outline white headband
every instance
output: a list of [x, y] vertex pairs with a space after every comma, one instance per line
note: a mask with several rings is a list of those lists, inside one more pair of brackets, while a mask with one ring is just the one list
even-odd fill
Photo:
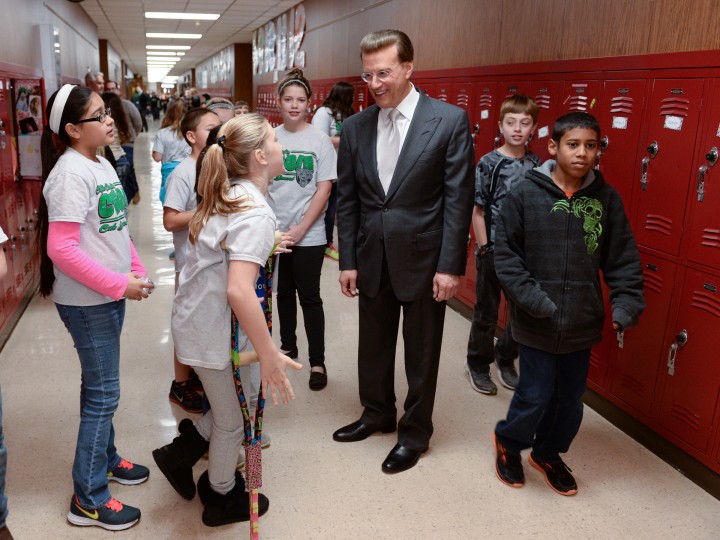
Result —
[[61, 127], [60, 125], [62, 116], [66, 102], [71, 92], [75, 85], [65, 84], [57, 93], [54, 101], [49, 119], [49, 126], [52, 131], [53, 132], [59, 135]]

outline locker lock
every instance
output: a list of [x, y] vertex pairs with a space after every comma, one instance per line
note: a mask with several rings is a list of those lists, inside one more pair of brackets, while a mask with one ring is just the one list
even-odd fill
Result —
[[657, 141], [654, 141], [648, 146], [647, 151], [651, 158], [655, 158], [658, 153], [659, 149], [659, 147]]
[[688, 333], [686, 329], [684, 329], [680, 331], [680, 332], [676, 337], [676, 343], [677, 341], [679, 347], [683, 347], [687, 344], [688, 338]]
[[714, 147], [706, 154], [705, 159], [709, 162], [710, 166], [714, 166], [717, 162], [719, 157], [718, 148]]
[[600, 141], [599, 145], [601, 150], [604, 151], [606, 151], [608, 147], [609, 143], [609, 140], [607, 136], [604, 136]]

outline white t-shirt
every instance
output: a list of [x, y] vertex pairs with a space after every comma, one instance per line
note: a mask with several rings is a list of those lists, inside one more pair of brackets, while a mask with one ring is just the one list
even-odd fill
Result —
[[158, 131], [155, 137], [152, 152], [157, 152], [162, 154], [162, 163], [176, 161], [180, 162], [191, 153], [191, 149], [183, 137], [177, 138], [177, 132], [173, 131], [171, 127], [167, 127]]
[[[196, 169], [196, 160], [188, 156], [175, 168], [168, 178], [165, 199], [163, 206], [182, 212], [189, 210], [195, 210], [197, 206], [197, 200], [195, 191]], [[175, 252], [175, 271], [180, 273], [185, 263], [185, 250], [189, 235], [188, 228], [173, 232], [173, 241]]]
[[[313, 126], [296, 133], [288, 132], [282, 125], [275, 128], [278, 139], [283, 147], [283, 154], [286, 172], [275, 178], [270, 186], [268, 199], [277, 217], [279, 229], [286, 232], [290, 226], [299, 224], [310, 205], [311, 200], [317, 189], [317, 182], [337, 180], [337, 156], [329, 137]], [[315, 246], [327, 244], [323, 211], [301, 240], [296, 246]]]
[[[49, 222], [67, 222], [80, 223], [80, 237], [79, 248], [92, 259], [114, 272], [126, 274], [131, 271], [130, 237], [127, 220], [127, 201], [122, 186], [112, 165], [104, 157], [98, 157], [99, 163], [89, 159], [69, 147], [60, 158], [50, 173], [43, 189], [43, 195], [47, 203]], [[55, 282], [53, 288], [53, 301], [59, 304], [78, 306], [100, 305], [114, 300], [81, 284], [54, 267]]]
[[334, 137], [338, 135], [339, 128], [341, 128], [343, 122], [342, 119], [338, 120], [333, 116], [330, 108], [326, 107], [322, 107], [317, 110], [312, 119], [312, 125], [316, 127], [321, 131], [331, 137]]
[[0, 245], [8, 240], [8, 238], [0, 226]]
[[186, 263], [180, 275], [180, 283], [173, 304], [171, 328], [176, 351], [179, 361], [186, 365], [215, 369], [224, 369], [231, 360], [231, 309], [227, 297], [229, 262], [233, 260], [248, 261], [264, 266], [273, 248], [276, 223], [274, 214], [260, 191], [248, 180], [232, 179], [230, 197], [240, 198], [249, 195], [248, 210], [224, 216], [215, 214], [209, 218], [194, 244], [188, 243], [186, 251]]

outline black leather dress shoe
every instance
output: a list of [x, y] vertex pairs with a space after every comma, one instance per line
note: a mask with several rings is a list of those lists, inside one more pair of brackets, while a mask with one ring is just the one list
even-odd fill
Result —
[[427, 448], [420, 450], [414, 450], [401, 445], [397, 444], [388, 455], [382, 464], [382, 471], [387, 474], [392, 474], [402, 472], [414, 467], [423, 453], [427, 451]]
[[396, 429], [396, 424], [394, 423], [384, 425], [366, 424], [361, 419], [337, 430], [333, 435], [333, 439], [338, 442], [354, 442], [364, 440], [374, 433], [380, 431], [383, 433], [393, 433]]

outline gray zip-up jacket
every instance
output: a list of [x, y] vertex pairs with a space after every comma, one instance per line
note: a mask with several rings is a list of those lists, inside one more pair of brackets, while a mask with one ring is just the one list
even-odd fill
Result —
[[560, 354], [586, 349], [601, 341], [604, 318], [600, 271], [610, 291], [612, 318], [626, 329], [636, 324], [639, 316], [645, 307], [642, 271], [638, 250], [618, 192], [605, 181], [599, 172], [590, 170], [579, 190], [569, 198], [551, 179], [550, 174], [556, 163], [551, 160], [526, 173], [526, 181], [517, 183], [505, 201], [497, 225], [495, 249], [496, 273], [510, 301], [513, 337], [521, 344], [549, 352]]

